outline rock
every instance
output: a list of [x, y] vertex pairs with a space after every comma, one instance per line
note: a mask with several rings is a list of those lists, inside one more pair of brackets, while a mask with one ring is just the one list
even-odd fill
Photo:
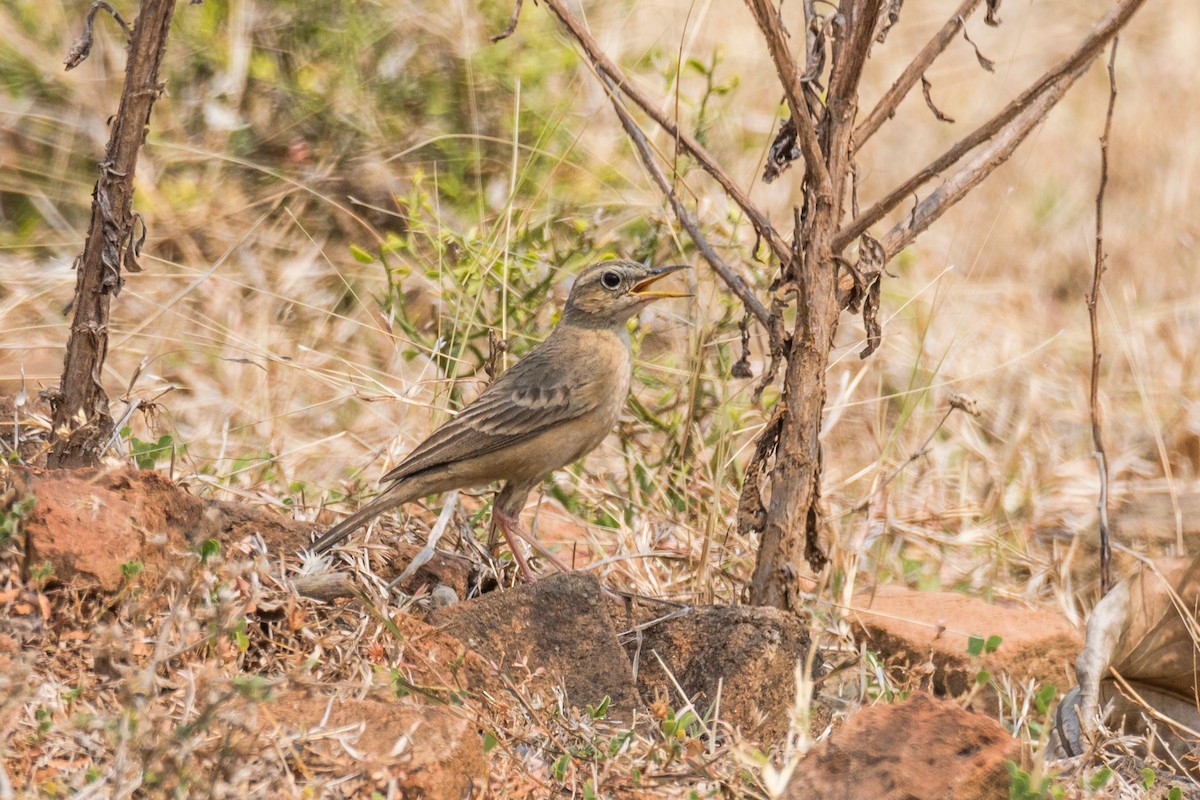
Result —
[[[211, 537], [226, 545], [256, 534], [262, 538], [269, 553], [293, 554], [307, 545], [317, 525], [293, 520], [272, 511], [236, 503], [198, 498], [156, 472], [123, 468], [107, 470], [30, 470], [23, 474], [12, 500], [30, 493], [37, 499], [23, 526], [28, 538], [27, 560], [31, 564], [50, 563], [56, 580], [94, 586], [111, 593], [122, 584], [121, 564], [136, 561], [143, 563], [142, 581], [154, 581], [175, 552], [191, 548], [198, 542]], [[457, 555], [438, 552], [400, 586], [408, 593], [445, 584], [459, 597], [466, 596], [471, 570], [470, 561]], [[385, 580], [399, 574], [422, 548], [401, 541], [386, 551], [387, 561], [372, 565]]]
[[607, 695], [610, 699], [610, 718], [628, 722], [641, 704], [628, 656], [618, 641], [598, 580], [592, 575], [569, 573], [550, 576], [528, 585], [497, 592], [433, 611], [428, 621], [464, 642], [469, 648], [495, 664], [500, 673], [508, 675], [516, 686], [524, 683], [551, 703], [557, 686], [564, 689], [567, 703], [580, 708], [599, 705]]
[[879, 705], [857, 712], [826, 741], [813, 748], [798, 766], [782, 796], [788, 800], [1003, 800], [1008, 797], [1010, 784], [1005, 761], [1019, 757], [1019, 745], [996, 720], [966, 711], [955, 703], [918, 692], [902, 703]]
[[[847, 614], [868, 649], [881, 653], [887, 665], [908, 671], [933, 662], [932, 689], [939, 695], [958, 696], [970, 689], [980, 668], [1021, 680], [1032, 678], [1040, 684], [1051, 683], [1062, 688], [1074, 682], [1070, 667], [1081, 646], [1081, 637], [1063, 618], [1050, 612], [995, 605], [959, 593], [915, 591], [906, 587], [889, 585], [856, 595], [855, 609]], [[971, 635], [982, 637], [1001, 636], [1001, 644], [995, 652], [972, 659], [967, 646]], [[996, 701], [990, 693], [981, 693], [980, 700], [986, 707]]]
[[[459, 800], [481, 796], [486, 786], [487, 772], [479, 730], [466, 715], [449, 706], [433, 706], [408, 698], [398, 700], [350, 699], [309, 696], [299, 691], [288, 691], [266, 706], [270, 713], [258, 715], [258, 733], [287, 742], [287, 751], [312, 754], [338, 771], [332, 776], [339, 780], [346, 778], [347, 764], [371, 777], [377, 791], [386, 795], [389, 782], [400, 786], [400, 797], [415, 800]], [[308, 768], [320, 774], [322, 765], [309, 763]]]
[[37, 500], [24, 523], [27, 563], [39, 565], [49, 561], [55, 580], [99, 586], [104, 591], [115, 591], [122, 582], [121, 564], [140, 560], [148, 572], [160, 572], [174, 550], [188, 548], [188, 534], [206, 532], [203, 502], [183, 492], [158, 474], [133, 470], [31, 471], [27, 487]]
[[795, 667], [807, 657], [809, 634], [797, 617], [773, 608], [737, 606], [704, 606], [688, 608], [682, 615], [644, 628], [640, 644], [633, 636], [625, 644], [631, 659], [636, 661], [638, 687], [644, 700], [649, 703], [657, 696], [668, 697], [673, 708], [683, 704], [663, 665], [680, 685], [700, 715], [704, 715], [720, 695], [720, 719], [765, 744], [777, 742], [787, 733], [791, 709], [795, 702]]

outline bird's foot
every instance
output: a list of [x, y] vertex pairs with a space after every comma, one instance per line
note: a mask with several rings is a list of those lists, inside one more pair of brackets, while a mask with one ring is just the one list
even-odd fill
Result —
[[521, 529], [518, 516], [508, 514], [498, 508], [493, 507], [493, 523], [503, 534], [515, 561], [522, 575], [527, 583], [533, 583], [536, 579], [518, 545], [516, 540], [520, 538], [528, 542], [528, 538]]
[[497, 526], [503, 533], [523, 574], [530, 583], [534, 580], [523, 557], [520, 553], [516, 544], [515, 539], [519, 538], [525, 542], [540, 555], [549, 561], [561, 572], [568, 573], [575, 571], [572, 567], [565, 564], [543, 545], [521, 527], [518, 517], [493, 508], [493, 519]]
[[[569, 573], [577, 571], [559, 559], [550, 551], [522, 528], [517, 517], [493, 508], [493, 521], [503, 534], [526, 581], [530, 584], [536, 580], [525, 559], [520, 552], [515, 540], [519, 538], [528, 544], [534, 550], [553, 564], [560, 572]], [[624, 602], [627, 598], [609, 589], [601, 583], [601, 590], [605, 596], [611, 600]]]

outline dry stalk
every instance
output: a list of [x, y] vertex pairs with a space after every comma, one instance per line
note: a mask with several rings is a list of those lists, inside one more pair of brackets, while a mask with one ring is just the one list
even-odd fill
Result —
[[634, 119], [624, 107], [611, 80], [601, 76], [609, 91], [609, 97], [624, 129], [634, 145], [639, 158], [656, 185], [667, 199], [678, 219], [710, 266], [742, 302], [746, 309], [767, 328], [771, 327], [771, 315], [742, 277], [735, 272], [716, 252], [708, 241], [695, 218], [680, 199], [656, 160], [649, 143]]
[[[84, 249], [76, 261], [77, 278], [73, 306], [74, 312], [59, 391], [54, 400], [53, 426], [56, 440], [48, 462], [51, 467], [76, 467], [94, 464], [113, 427], [108, 399], [100, 380], [108, 348], [110, 304], [123, 285], [122, 269], [141, 271], [136, 260], [145, 236], [144, 224], [140, 238], [136, 236], [138, 216], [132, 210], [133, 182], [140, 150], [154, 102], [161, 91], [158, 78], [175, 4], [174, 0], [144, 0], [130, 36], [125, 83], [118, 111], [111, 121], [112, 130], [93, 195], [91, 222]], [[68, 70], [84, 59], [90, 49], [91, 20], [100, 4], [94, 5], [85, 22], [85, 32], [66, 59]]]
[[1107, 515], [1108, 493], [1108, 472], [1106, 451], [1103, 444], [1098, 394], [1101, 357], [1097, 309], [1100, 294], [1102, 277], [1106, 269], [1103, 241], [1103, 213], [1105, 193], [1108, 181], [1108, 148], [1117, 93], [1115, 62], [1119, 40], [1114, 37], [1107, 67], [1110, 88], [1104, 128], [1100, 141], [1100, 180], [1095, 202], [1096, 210], [1095, 243], [1092, 286], [1087, 301], [1091, 339], [1091, 362], [1089, 403], [1092, 437], [1100, 487], [1098, 499], [1098, 511], [1100, 542], [1100, 567], [1101, 593], [1105, 596], [1111, 587], [1111, 548]]

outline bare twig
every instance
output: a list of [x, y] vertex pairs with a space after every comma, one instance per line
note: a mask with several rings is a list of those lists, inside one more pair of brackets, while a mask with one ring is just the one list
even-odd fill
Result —
[[770, 223], [765, 214], [752, 203], [744, 191], [734, 183], [715, 158], [692, 136], [681, 128], [663, 112], [655, 102], [629, 80], [622, 70], [605, 54], [581, 22], [567, 8], [564, 0], [543, 0], [544, 4], [560, 21], [581, 47], [596, 71], [609, 78], [618, 89], [688, 152], [697, 162], [722, 188], [747, 216], [759, 237], [766, 242], [778, 260], [785, 263], [791, 256], [791, 248]]
[[867, 117], [854, 131], [853, 140], [859, 150], [863, 145], [894, 113], [899, 104], [936, 59], [948, 46], [965, 24], [966, 20], [983, 0], [964, 0], [951, 17], [917, 54], [875, 106]]
[[642, 163], [659, 189], [668, 200], [677, 218], [710, 266], [742, 302], [746, 309], [751, 313], [765, 326], [771, 328], [770, 314], [743, 279], [716, 253], [701, 230], [695, 218], [680, 199], [658, 163], [646, 137], [623, 104], [612, 82], [606, 76], [600, 75], [609, 91], [610, 99], [623, 127], [633, 144]]
[[[990, 140], [1010, 140], [1019, 129], [1024, 128], [1024, 132], [1014, 144], [1018, 144], [1038, 120], [1029, 118], [1028, 110], [1036, 105], [1046, 113], [1138, 9], [1144, 4], [1145, 0], [1124, 0], [1101, 20], [1075, 51], [1066, 57], [1002, 110], [896, 188], [866, 211], [842, 228], [834, 239], [834, 252], [840, 251], [931, 179], [959, 161], [978, 146]], [[903, 238], [905, 245], [945, 211], [923, 203], [912, 217], [919, 217], [922, 223]], [[937, 205], [957, 202], [966, 192], [948, 192], [943, 186], [934, 194], [938, 196]], [[975, 158], [970, 169], [986, 169], [988, 174], [1002, 162], [988, 163], [987, 159]], [[897, 226], [888, 236], [881, 238], [890, 256], [898, 251], [887, 245], [899, 241], [892, 237], [901, 226]], [[1054, 96], [1050, 103], [1045, 102], [1047, 94]], [[968, 189], [979, 183], [973, 180]], [[998, 146], [993, 152], [1006, 149]]]
[[1098, 508], [1100, 543], [1100, 574], [1102, 596], [1111, 588], [1111, 549], [1107, 513], [1108, 491], [1108, 476], [1106, 452], [1103, 444], [1098, 396], [1101, 357], [1097, 310], [1103, 274], [1106, 270], [1106, 259], [1103, 247], [1103, 213], [1105, 193], [1108, 181], [1108, 148], [1117, 93], [1115, 62], [1119, 39], [1114, 38], [1107, 67], [1110, 88], [1104, 128], [1100, 141], [1100, 177], [1096, 200], [1095, 244], [1092, 287], [1087, 299], [1092, 351], [1089, 403], [1093, 444], [1100, 485]]
[[1026, 106], [1019, 114], [974, 157], [953, 174], [940, 186], [914, 207], [912, 211], [880, 238], [886, 263], [1010, 157], [1017, 147], [1045, 117], [1076, 79], [1086, 71], [1088, 65], [1085, 63]]
[[498, 42], [510, 36], [515, 32], [518, 22], [523, 0], [516, 0], [512, 14], [506, 27], [501, 33], [491, 36], [490, 41], [494, 43]]
[[980, 413], [977, 404], [971, 399], [961, 395], [955, 394], [951, 396], [948, 409], [919, 447], [915, 450], [882, 481], [876, 486], [870, 494], [845, 513], [849, 514], [865, 510], [883, 491], [896, 478], [911, 464], [926, 455], [933, 440], [955, 410], [960, 410], [974, 417], [978, 417]]
[[821, 150], [805, 96], [805, 90], [800, 69], [792, 55], [775, 5], [767, 0], [745, 0], [766, 40], [770, 56], [784, 90], [792, 120], [796, 127], [798, 143], [804, 158], [807, 172], [811, 175], [821, 195], [830, 196], [832, 189], [832, 181]]

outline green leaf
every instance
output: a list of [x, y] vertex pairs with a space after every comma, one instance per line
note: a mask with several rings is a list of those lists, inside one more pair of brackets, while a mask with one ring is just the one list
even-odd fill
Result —
[[985, 642], [983, 638], [975, 635], [971, 635], [968, 640], [968, 644], [967, 649], [970, 656], [975, 657], [979, 656], [983, 651]]
[[1046, 684], [1038, 689], [1035, 695], [1035, 704], [1040, 714], [1046, 715], [1057, 696], [1057, 687], [1053, 684]]
[[632, 731], [625, 731], [612, 738], [609, 743], [608, 754], [609, 758], [615, 757], [632, 737]]
[[555, 779], [560, 782], [564, 780], [566, 772], [571, 762], [570, 754], [564, 753], [560, 758], [555, 761], [552, 767], [552, 773]]
[[1156, 780], [1156, 774], [1153, 769], [1146, 767], [1141, 770], [1143, 788], [1148, 791], [1152, 788]]
[[1108, 766], [1103, 766], [1091, 776], [1088, 782], [1089, 788], [1093, 791], [1100, 789], [1108, 783], [1112, 776], [1113, 772]]
[[603, 719], [606, 715], [611, 703], [611, 697], [606, 695], [598, 705], [594, 707], [589, 704], [586, 706], [588, 714], [594, 719]]
[[213, 538], [207, 538], [199, 545], [199, 554], [203, 563], [212, 558], [219, 554], [220, 550], [220, 542]]
[[987, 639], [984, 645], [985, 652], [989, 654], [996, 652], [1002, 642], [1002, 638], [997, 635], [990, 635]]
[[991, 677], [991, 673], [987, 670], [979, 670], [976, 675], [975, 679], [977, 684], [981, 686], [987, 684]]
[[498, 745], [498, 738], [490, 731], [486, 731], [483, 738], [483, 753], [488, 753]]
[[351, 254], [356, 261], [365, 264], [372, 264], [376, 259], [373, 255], [357, 245], [351, 244], [349, 247]]
[[1167, 796], [1168, 800], [1183, 800], [1183, 796], [1182, 791], [1179, 786], [1173, 786], [1168, 792]]

